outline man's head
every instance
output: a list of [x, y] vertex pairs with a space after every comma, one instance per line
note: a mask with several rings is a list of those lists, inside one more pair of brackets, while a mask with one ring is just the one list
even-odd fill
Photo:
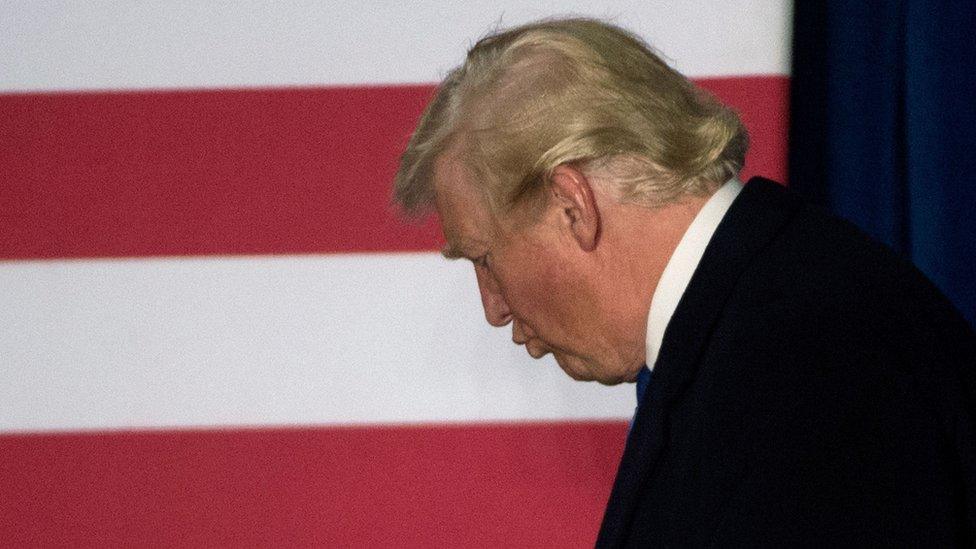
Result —
[[658, 277], [675, 245], [706, 196], [741, 169], [748, 140], [737, 116], [667, 66], [636, 37], [616, 27], [592, 20], [572, 19], [529, 24], [484, 38], [469, 51], [466, 63], [449, 73], [425, 112], [403, 156], [393, 197], [408, 213], [419, 214], [436, 208], [441, 217], [450, 256], [473, 259], [488, 321], [497, 327], [513, 321], [513, 340], [524, 344], [534, 357], [553, 351], [560, 366], [575, 378], [613, 383], [633, 378], [643, 359], [644, 318]]

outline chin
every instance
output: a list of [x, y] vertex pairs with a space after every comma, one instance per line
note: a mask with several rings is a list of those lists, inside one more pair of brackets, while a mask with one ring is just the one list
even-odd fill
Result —
[[[631, 381], [626, 373], [622, 373], [610, 368], [606, 368], [594, 363], [575, 356], [553, 353], [557, 363], [563, 371], [573, 379], [577, 381], [595, 381], [603, 385], [611, 386], [619, 384], [624, 382]], [[634, 374], [629, 376], [633, 378]]]
[[607, 375], [599, 377], [594, 377], [593, 380], [603, 385], [610, 386], [614, 386], [623, 383], [631, 381], [626, 375], [614, 374], [612, 375]]

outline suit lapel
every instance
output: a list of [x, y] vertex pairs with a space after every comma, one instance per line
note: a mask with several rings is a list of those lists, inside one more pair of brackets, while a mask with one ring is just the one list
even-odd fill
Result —
[[753, 257], [767, 245], [796, 210], [797, 201], [776, 183], [759, 178], [752, 178], [732, 205], [715, 232], [665, 332], [658, 360], [653, 369], [650, 385], [639, 408], [627, 442], [597, 541], [597, 547], [617, 547], [626, 542], [635, 506], [640, 496], [642, 487], [651, 475], [667, 440], [668, 414], [676, 400], [696, 378], [699, 361], [717, 321], [739, 277]]

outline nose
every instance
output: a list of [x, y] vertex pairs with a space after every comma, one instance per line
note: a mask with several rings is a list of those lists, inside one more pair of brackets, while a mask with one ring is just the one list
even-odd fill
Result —
[[504, 297], [494, 276], [484, 267], [476, 266], [475, 268], [482, 302], [487, 322], [491, 325], [496, 327], [500, 327], [504, 326], [510, 322], [512, 317], [510, 309]]

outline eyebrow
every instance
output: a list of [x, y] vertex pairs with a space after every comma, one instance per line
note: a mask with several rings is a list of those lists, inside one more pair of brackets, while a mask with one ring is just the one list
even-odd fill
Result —
[[442, 256], [448, 259], [470, 259], [474, 256], [468, 252], [477, 246], [474, 243], [467, 241], [462, 238], [458, 239], [448, 237], [446, 247], [445, 245], [441, 252]]
[[448, 243], [441, 251], [442, 256], [448, 259], [454, 260], [455, 259], [461, 259], [467, 257], [467, 256], [463, 251], [461, 246], [455, 243]]

